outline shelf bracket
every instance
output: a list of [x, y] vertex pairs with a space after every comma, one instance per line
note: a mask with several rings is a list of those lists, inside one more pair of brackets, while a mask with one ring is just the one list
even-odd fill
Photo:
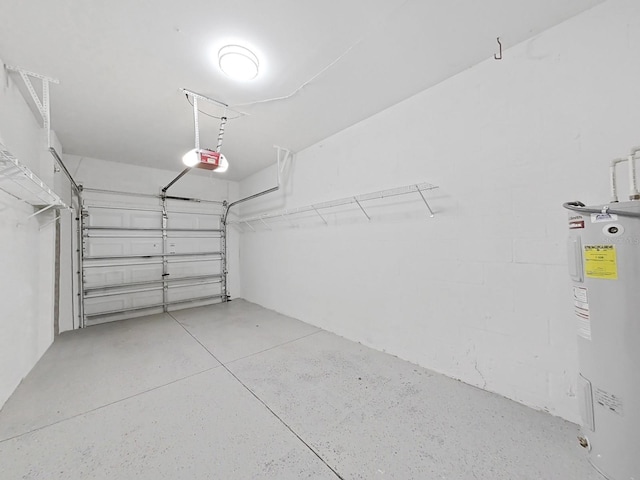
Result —
[[327, 224], [328, 226], [328, 222], [326, 220], [319, 212], [316, 208], [315, 206], [311, 206], [311, 207], [322, 220], [326, 226]]
[[[51, 148], [51, 136], [50, 113], [50, 106], [49, 83], [59, 84], [59, 80], [29, 71], [20, 67], [5, 65], [6, 70], [18, 73], [21, 77], [43, 121], [43, 127], [47, 136], [47, 148]], [[31, 80], [33, 78], [39, 79], [42, 83], [42, 101], [36, 92]]]
[[295, 224], [291, 221], [285, 211], [280, 215], [284, 220], [285, 218], [291, 227], [295, 227]]
[[27, 220], [36, 216], [56, 206], [55, 204], [51, 204], [45, 207], [26, 217], [26, 221]]
[[255, 230], [248, 221], [244, 221], [243, 223], [245, 223], [251, 230], [255, 232]]
[[39, 227], [39, 230], [42, 230], [51, 224], [55, 222], [60, 219], [60, 215], [57, 213], [53, 219], [43, 225]]
[[353, 198], [355, 202], [369, 221], [371, 220], [370, 216], [367, 213], [361, 204], [355, 196]]
[[430, 214], [431, 219], [432, 218], [434, 217], [434, 213], [428, 203], [424, 195], [420, 189], [419, 185], [416, 184], [415, 186], [417, 191], [425, 204]]
[[265, 219], [260, 218], [260, 221], [264, 224], [267, 229], [272, 230], [272, 228], [263, 220]]
[[[282, 174], [285, 170], [289, 161], [291, 160], [292, 156], [292, 152], [288, 149], [281, 147], [277, 145], [274, 145], [274, 148], [276, 148], [277, 162], [277, 184], [280, 185], [281, 181]], [[281, 152], [283, 154], [281, 157]]]

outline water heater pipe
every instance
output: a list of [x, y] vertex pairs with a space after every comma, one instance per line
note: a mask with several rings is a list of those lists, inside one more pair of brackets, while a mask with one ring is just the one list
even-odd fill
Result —
[[602, 213], [613, 214], [623, 216], [640, 218], [640, 212], [629, 211], [625, 210], [615, 210], [605, 207], [601, 209], [593, 208], [586, 207], [582, 202], [576, 201], [571, 202], [566, 202], [562, 204], [565, 209], [581, 213], [587, 213], [604, 214]]
[[629, 200], [640, 200], [640, 192], [638, 191], [636, 169], [635, 161], [636, 159], [636, 154], [640, 151], [640, 147], [636, 147], [631, 150], [631, 152], [628, 158], [629, 176], [629, 183], [630, 187]]
[[610, 203], [617, 203], [619, 200], [617, 190], [617, 183], [616, 166], [621, 163], [628, 161], [628, 158], [618, 158], [611, 161], [610, 166], [610, 178], [611, 194], [611, 198]]

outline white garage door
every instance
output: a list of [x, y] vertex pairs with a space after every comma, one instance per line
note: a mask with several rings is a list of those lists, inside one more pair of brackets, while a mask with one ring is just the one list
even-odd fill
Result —
[[137, 316], [224, 301], [224, 285], [223, 238], [220, 222], [222, 211], [222, 202], [185, 200], [168, 197], [164, 202], [157, 196], [84, 189], [83, 197], [83, 258], [82, 262], [83, 282], [82, 294], [83, 317], [85, 326]]

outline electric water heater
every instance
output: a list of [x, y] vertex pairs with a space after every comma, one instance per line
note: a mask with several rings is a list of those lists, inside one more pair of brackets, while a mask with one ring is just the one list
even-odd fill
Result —
[[[570, 211], [568, 221], [569, 234], [568, 245], [569, 272], [573, 282], [572, 299], [578, 338], [579, 367], [578, 394], [582, 420], [580, 444], [589, 450], [589, 461], [608, 480], [640, 480], [640, 203], [635, 181], [635, 156], [640, 149], [634, 149], [627, 159], [614, 160], [611, 165], [612, 202], [604, 205], [585, 206], [579, 202], [571, 202], [564, 205]], [[630, 165], [631, 201], [618, 203], [615, 173], [615, 165], [627, 160]]]

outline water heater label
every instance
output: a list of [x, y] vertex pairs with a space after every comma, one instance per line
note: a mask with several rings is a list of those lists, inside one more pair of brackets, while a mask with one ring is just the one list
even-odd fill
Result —
[[594, 398], [596, 403], [601, 406], [618, 415], [623, 416], [623, 403], [621, 398], [617, 396], [599, 388], [596, 388], [594, 392]]
[[591, 327], [589, 307], [587, 293], [587, 288], [583, 287], [577, 287], [573, 286], [574, 307], [574, 311], [577, 321], [577, 334], [581, 337], [591, 341]]
[[573, 216], [569, 218], [569, 229], [584, 229], [585, 227], [585, 221], [583, 216], [579, 215], [577, 216]]
[[617, 263], [616, 250], [615, 245], [586, 245], [584, 249], [585, 275], [589, 278], [606, 279], [614, 280], [618, 279]]
[[585, 228], [585, 224], [584, 220], [573, 220], [569, 222], [569, 229], [583, 229]]

